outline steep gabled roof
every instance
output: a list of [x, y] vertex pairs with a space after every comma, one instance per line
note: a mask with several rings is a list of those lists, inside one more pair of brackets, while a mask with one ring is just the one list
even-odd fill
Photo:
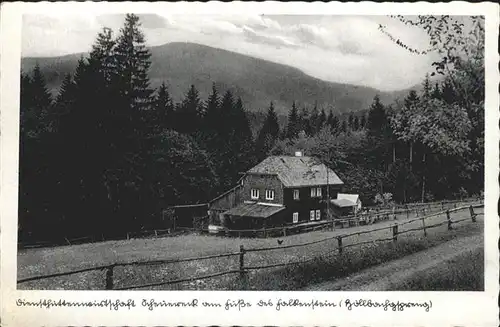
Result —
[[328, 168], [318, 160], [312, 157], [296, 156], [270, 156], [254, 167], [247, 172], [251, 174], [267, 174], [276, 175], [278, 177], [285, 187], [297, 187], [321, 185], [342, 185], [343, 183], [333, 170]]

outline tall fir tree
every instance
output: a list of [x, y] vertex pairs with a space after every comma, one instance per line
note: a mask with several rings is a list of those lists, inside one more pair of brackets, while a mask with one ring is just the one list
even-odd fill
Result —
[[359, 120], [358, 116], [355, 116], [353, 122], [353, 128], [351, 128], [355, 131], [359, 130], [360, 126]]
[[310, 135], [315, 135], [319, 130], [319, 126], [320, 118], [319, 120], [320, 114], [318, 110], [317, 103], [316, 101], [315, 104], [310, 115], [309, 122], [309, 129]]
[[360, 123], [360, 127], [361, 129], [365, 129], [366, 125], [366, 115], [364, 114], [361, 115]]
[[200, 130], [201, 121], [201, 117], [200, 115], [202, 103], [199, 97], [199, 93], [195, 86], [191, 85], [184, 99], [179, 106], [176, 111], [177, 122], [176, 125], [176, 130], [181, 133], [187, 134], [194, 135]]
[[300, 111], [299, 114], [299, 119], [300, 131], [302, 131], [308, 135], [311, 135], [310, 124], [310, 115], [306, 107], [304, 106], [303, 106]]
[[296, 106], [295, 101], [294, 101], [288, 115], [288, 121], [286, 129], [286, 137], [290, 139], [297, 138], [300, 130], [300, 124], [298, 111]]
[[430, 80], [429, 74], [426, 74], [425, 78], [422, 85], [423, 86], [422, 93], [422, 97], [425, 99], [431, 99], [432, 87]]
[[258, 135], [256, 143], [256, 148], [258, 152], [258, 158], [261, 159], [265, 158], [274, 145], [279, 136], [280, 132], [279, 124], [278, 120], [277, 115], [274, 109], [274, 105], [271, 101], [267, 114], [266, 118], [262, 127]]
[[156, 96], [154, 100], [154, 105], [151, 111], [151, 114], [149, 120], [151, 124], [150, 127], [150, 133], [155, 134], [161, 133], [163, 131], [168, 128], [172, 128], [174, 125], [174, 106], [173, 101], [169, 93], [165, 82], [162, 82], [159, 88]]
[[407, 96], [406, 96], [404, 100], [404, 104], [406, 108], [410, 108], [413, 106], [415, 106], [419, 104], [420, 99], [418, 96], [416, 91], [414, 90], [410, 90]]
[[354, 114], [352, 113], [350, 113], [348, 117], [348, 126], [350, 130], [354, 130]]
[[435, 83], [431, 94], [431, 98], [434, 99], [441, 99], [441, 91], [439, 85], [439, 83]]

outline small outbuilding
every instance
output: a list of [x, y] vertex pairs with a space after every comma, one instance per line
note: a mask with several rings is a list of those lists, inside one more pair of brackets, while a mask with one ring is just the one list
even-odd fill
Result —
[[330, 201], [334, 208], [332, 208], [337, 216], [341, 216], [357, 214], [362, 208], [362, 204], [358, 194], [352, 194], [338, 193], [337, 198]]

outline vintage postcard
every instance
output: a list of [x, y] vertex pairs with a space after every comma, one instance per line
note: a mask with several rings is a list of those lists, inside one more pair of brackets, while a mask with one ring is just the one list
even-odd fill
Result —
[[1, 8], [1, 326], [155, 325], [398, 326], [497, 326], [499, 282], [498, 238], [499, 98], [498, 44], [499, 6], [493, 3], [405, 4], [383, 3], [125, 3], [46, 3], [4, 3]]

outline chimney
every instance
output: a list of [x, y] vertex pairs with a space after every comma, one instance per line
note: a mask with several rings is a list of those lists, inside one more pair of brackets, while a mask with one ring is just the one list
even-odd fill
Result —
[[295, 157], [302, 157], [302, 151], [296, 151], [295, 153]]

